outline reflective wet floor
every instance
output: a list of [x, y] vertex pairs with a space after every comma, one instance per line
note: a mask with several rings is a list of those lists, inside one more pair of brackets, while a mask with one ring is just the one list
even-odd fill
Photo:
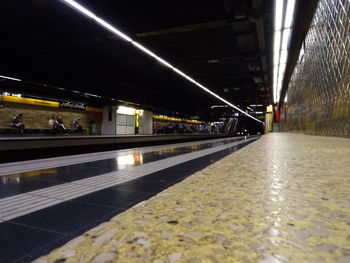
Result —
[[152, 197], [167, 188], [183, 180], [190, 175], [255, 141], [258, 137], [253, 138], [230, 138], [133, 149], [49, 159], [5, 164], [0, 164], [0, 248], [6, 253], [1, 253], [0, 262], [28, 262], [55, 249], [75, 237], [135, 205]]
[[[40, 258], [34, 263], [59, 262], [132, 262], [172, 263], [189, 262], [193, 263], [216, 262], [256, 262], [263, 263], [304, 262], [317, 263], [350, 262], [350, 140], [346, 139], [290, 134], [269, 134], [206, 168], [195, 173], [151, 198], [131, 208], [83, 234], [46, 256]], [[188, 166], [179, 168], [181, 170], [192, 169]], [[177, 174], [178, 170], [168, 174]]]
[[[116, 171], [121, 170], [128, 167], [132, 167], [188, 153], [200, 150], [202, 150], [223, 145], [242, 140], [240, 139], [230, 139], [228, 140], [216, 140], [210, 143], [202, 142], [194, 144], [185, 144], [185, 146], [177, 145], [171, 148], [165, 147], [149, 147], [149, 151], [146, 151], [144, 147], [142, 152], [137, 150], [131, 151], [126, 150], [116, 152], [113, 157], [111, 155], [106, 159], [99, 160], [97, 161], [93, 160], [86, 162], [80, 162], [77, 164], [66, 165], [59, 167], [54, 167], [46, 169], [34, 170], [15, 174], [3, 175], [0, 179], [0, 184], [1, 192], [0, 197], [5, 197], [38, 189], [45, 187], [61, 184]], [[9, 166], [5, 164], [0, 166], [1, 168]], [[19, 162], [16, 166], [20, 166], [23, 164]], [[90, 156], [87, 154], [83, 156]]]

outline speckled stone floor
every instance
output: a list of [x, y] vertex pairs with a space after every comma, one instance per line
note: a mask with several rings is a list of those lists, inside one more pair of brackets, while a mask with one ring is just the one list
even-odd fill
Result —
[[187, 262], [195, 263], [218, 262], [259, 262], [263, 263], [296, 262], [308, 262], [312, 263], [327, 262], [350, 262], [350, 140], [348, 139], [277, 133], [270, 134], [160, 193], [147, 201], [143, 202], [71, 241], [62, 247], [35, 261], [35, 263], [54, 262], [98, 262], [141, 262], [164, 263]]

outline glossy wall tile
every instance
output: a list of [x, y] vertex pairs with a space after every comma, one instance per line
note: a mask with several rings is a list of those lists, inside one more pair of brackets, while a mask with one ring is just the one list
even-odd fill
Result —
[[288, 99], [286, 119], [283, 118], [285, 113], [281, 114], [283, 120], [281, 124], [282, 130], [322, 135], [350, 137], [350, 2], [347, 0], [320, 0], [310, 28], [304, 43], [304, 54], [302, 51], [297, 65], [294, 70], [287, 94]]

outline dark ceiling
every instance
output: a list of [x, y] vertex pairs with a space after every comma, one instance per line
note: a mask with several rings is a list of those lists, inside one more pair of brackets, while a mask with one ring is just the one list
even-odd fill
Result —
[[[54, 86], [103, 96], [192, 114], [207, 115], [211, 105], [222, 103], [146, 55], [104, 29], [58, 0], [7, 0], [0, 3], [1, 56], [0, 75], [15, 77], [26, 81], [22, 83], [7, 81], [0, 81], [0, 89], [14, 89], [33, 94], [67, 97], [81, 96], [74, 93], [55, 89]], [[273, 1], [253, 0], [152, 0], [145, 1], [124, 0], [79, 0], [79, 2], [137, 41], [141, 43], [219, 95], [231, 102], [242, 107], [251, 104], [271, 104], [271, 84], [273, 20]], [[49, 85], [43, 87], [37, 83]]]

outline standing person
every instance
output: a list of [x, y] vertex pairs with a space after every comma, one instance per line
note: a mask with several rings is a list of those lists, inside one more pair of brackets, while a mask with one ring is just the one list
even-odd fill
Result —
[[83, 129], [79, 122], [80, 122], [80, 118], [77, 118], [73, 120], [73, 128], [75, 128], [77, 132], [83, 132]]
[[20, 129], [22, 135], [24, 134], [24, 130], [25, 126], [23, 120], [23, 114], [21, 113], [13, 117], [11, 124], [11, 126], [16, 128], [19, 129]]

